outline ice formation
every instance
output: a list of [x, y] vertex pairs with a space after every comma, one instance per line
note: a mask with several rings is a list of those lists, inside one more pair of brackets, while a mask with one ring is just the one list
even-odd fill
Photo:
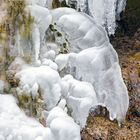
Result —
[[107, 29], [109, 35], [113, 34], [115, 33], [116, 25], [116, 20], [119, 20], [120, 18], [120, 13], [125, 9], [126, 3], [127, 0], [95, 0], [67, 0], [67, 4], [71, 7], [71, 5], [75, 5], [75, 7], [76, 9], [86, 13], [93, 17], [96, 22], [101, 25]]
[[43, 133], [45, 132], [45, 130], [38, 122], [33, 119], [26, 116], [25, 115], [19, 108], [16, 103], [16, 101], [12, 96], [8, 95], [0, 95], [0, 130], [0, 135], [2, 140], [8, 139], [11, 140], [20, 140], [24, 139], [31, 140], [35, 140], [37, 136], [42, 135], [43, 137]]
[[[89, 15], [94, 18], [94, 22], [95, 21], [99, 24], [103, 26], [107, 31], [109, 35], [114, 34], [117, 24], [116, 25], [116, 20], [120, 20], [120, 14], [125, 10], [126, 2], [127, 0], [93, 0], [65, 0], [67, 5], [70, 7], [74, 8], [78, 11], [84, 12], [85, 13]], [[32, 0], [32, 3], [36, 3], [43, 6], [44, 5], [50, 9], [52, 8], [52, 4], [53, 0], [48, 0], [38, 1]], [[64, 0], [58, 0], [61, 2]]]
[[67, 106], [71, 112], [71, 116], [73, 117], [77, 124], [79, 124], [81, 127], [82, 128], [86, 125], [86, 121], [89, 114], [89, 109], [90, 111], [91, 107], [95, 107], [97, 104], [97, 99], [96, 94], [92, 85], [89, 83], [81, 81], [79, 81], [75, 79], [70, 75], [66, 75], [62, 80], [63, 89], [63, 93], [62, 93], [66, 100], [67, 104]]
[[[38, 5], [44, 7], [46, 6], [46, 1], [48, 0], [26, 0], [26, 3], [32, 5]], [[50, 1], [51, 1], [52, 0], [50, 0]]]
[[[9, 67], [7, 72], [15, 78], [18, 103], [11, 95], [0, 95], [0, 119], [2, 123], [0, 123], [0, 139], [19, 140], [66, 140], [80, 140], [80, 128], [85, 127], [87, 118], [89, 114], [89, 110], [93, 107], [100, 105], [104, 106], [109, 110], [111, 120], [117, 119], [120, 124], [125, 118], [129, 103], [127, 90], [122, 78], [117, 54], [110, 43], [106, 31], [102, 25], [106, 24], [109, 34], [115, 33], [114, 32], [116, 16], [118, 19], [120, 12], [124, 9], [125, 1], [112, 1], [108, 4], [109, 8], [102, 5], [101, 1], [89, 0], [87, 1], [83, 0], [77, 1], [78, 9], [91, 15], [91, 17], [86, 14], [70, 8], [58, 8], [54, 10], [49, 10], [52, 1], [46, 0], [41, 1], [37, 0], [28, 1], [28, 4], [25, 10], [31, 14], [34, 18], [34, 21], [31, 32], [32, 34], [30, 40], [24, 40], [17, 31], [16, 39], [20, 54]], [[36, 107], [37, 115], [43, 115], [47, 127], [43, 126], [34, 119], [25, 115], [20, 109], [17, 104], [22, 103], [22, 98], [27, 97], [32, 104], [35, 99], [41, 104], [32, 105]], [[26, 54], [29, 50], [32, 55], [29, 57], [34, 57], [31, 62], [26, 63]], [[30, 109], [28, 102], [23, 102], [23, 106]], [[2, 93], [3, 85], [0, 80], [0, 91]], [[97, 5], [93, 5], [95, 1]], [[116, 12], [116, 4], [118, 8]], [[96, 15], [100, 19], [96, 19]]]
[[51, 130], [54, 135], [54, 140], [58, 140], [56, 139], [63, 140], [67, 139], [70, 140], [78, 140], [82, 139], [80, 137], [80, 129], [78, 125], [74, 122], [72, 118], [68, 116], [66, 112], [64, 112], [60, 107], [56, 107], [52, 109], [49, 114], [47, 118], [48, 123], [48, 127], [49, 126]]
[[[2, 95], [0, 93], [0, 139], [3, 140], [7, 139], [8, 140], [55, 140], [65, 140], [66, 137], [69, 140], [80, 140], [80, 129], [78, 125], [74, 122], [72, 118], [67, 115], [62, 109], [58, 107], [54, 108], [51, 112], [49, 112], [48, 120], [51, 120], [48, 122], [48, 126], [46, 128], [42, 126], [39, 122], [32, 118], [26, 116], [20, 109], [17, 105], [15, 98], [10, 95]], [[61, 114], [63, 115], [58, 115]]]
[[[68, 112], [71, 112], [71, 115], [74, 119], [81, 127], [82, 128], [86, 125], [86, 121], [89, 114], [89, 111], [91, 107], [95, 107], [97, 105], [97, 101], [96, 94], [92, 85], [89, 83], [76, 80], [70, 75], [65, 76], [61, 81], [61, 79], [56, 71], [47, 66], [43, 66], [37, 67], [26, 66], [21, 71], [16, 74], [16, 78], [20, 80], [18, 89], [17, 90], [18, 97], [20, 102], [22, 102], [22, 98], [21, 98], [23, 95], [29, 98], [29, 102], [31, 98], [34, 102], [34, 100], [40, 93], [43, 98], [44, 104], [45, 104], [45, 108], [43, 108], [41, 113], [42, 113], [44, 109], [48, 111], [52, 109], [57, 105], [64, 109], [65, 111], [65, 107], [67, 104], [68, 108]], [[28, 102], [25, 102], [27, 107], [25, 108], [30, 108], [27, 103]], [[42, 116], [37, 116], [43, 118], [44, 118], [43, 114]], [[22, 103], [23, 105], [24, 107], [24, 103]], [[39, 110], [38, 107], [37, 110]], [[41, 111], [41, 107], [40, 110]]]
[[49, 10], [43, 7], [36, 5], [30, 6], [30, 5], [26, 8], [29, 8], [29, 10], [31, 14], [31, 16], [33, 16], [35, 21], [32, 32], [32, 36], [33, 46], [35, 49], [35, 62], [38, 62], [39, 58], [39, 54], [40, 48], [41, 47], [43, 42], [42, 42], [44, 38], [45, 34], [45, 32], [49, 26], [52, 20], [52, 16], [50, 14]]
[[[119, 20], [120, 14], [124, 9], [126, 4], [126, 0], [111, 0], [111, 1], [109, 0], [105, 1], [99, 0], [88, 0], [89, 14], [92, 15], [97, 23], [103, 26], [107, 29], [108, 34], [110, 35], [115, 33], [116, 25], [116, 20]], [[100, 10], [101, 9], [103, 10]]]
[[[91, 18], [86, 15], [79, 13], [72, 12], [71, 14], [66, 14], [59, 17], [57, 21], [55, 21], [57, 26], [60, 31], [65, 33], [66, 38], [70, 44], [70, 52], [75, 52], [77, 53], [62, 54], [58, 55], [55, 60], [58, 65], [58, 68], [60, 71], [65, 68], [70, 73], [77, 79], [84, 81], [90, 82], [94, 87], [97, 95], [98, 103], [104, 106], [106, 106], [110, 113], [110, 119], [116, 119], [120, 122], [124, 120], [128, 107], [128, 95], [126, 87], [123, 82], [117, 54], [110, 43], [106, 34], [103, 28], [97, 25]], [[75, 25], [75, 26], [71, 28], [70, 25]], [[88, 25], [90, 26], [84, 26], [84, 24]], [[60, 11], [57, 8], [56, 11]], [[67, 9], [64, 9], [64, 13], [65, 11]], [[115, 102], [114, 100], [115, 97]]]
[[[43, 97], [48, 110], [49, 110], [56, 106], [58, 102], [60, 99], [61, 93], [60, 82], [60, 78], [58, 72], [54, 70], [47, 66], [42, 66], [38, 67], [28, 67], [24, 69], [15, 75], [20, 79], [20, 89], [23, 90], [28, 84], [29, 90], [31, 90], [34, 85], [35, 84], [37, 83], [41, 91], [41, 93]], [[35, 94], [34, 92], [30, 91], [31, 93], [31, 94], [33, 93], [32, 97], [33, 96], [35, 96]], [[37, 94], [38, 94], [38, 92], [35, 93]], [[38, 88], [37, 92], [38, 90], [39, 90]]]
[[[58, 30], [59, 31], [63, 33], [68, 41], [70, 46], [69, 49], [70, 52], [79, 52], [84, 49], [88, 49], [87, 48], [99, 46], [105, 42], [109, 40], [105, 31], [102, 27], [97, 25], [94, 21], [94, 20], [89, 17], [89, 16], [82, 13], [77, 12], [72, 9], [66, 8], [59, 8], [53, 11], [52, 12], [53, 18], [53, 22], [55, 22]], [[58, 13], [60, 14], [55, 14]]]

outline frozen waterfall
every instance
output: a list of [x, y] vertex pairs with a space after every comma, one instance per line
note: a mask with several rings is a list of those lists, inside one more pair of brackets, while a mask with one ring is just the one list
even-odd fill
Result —
[[[119, 15], [124, 8], [126, 1], [124, 0], [109, 0], [105, 1], [97, 0], [67, 0], [68, 5], [75, 3], [79, 12], [70, 8], [63, 8], [49, 9], [52, 1], [46, 0], [32, 0], [26, 2], [28, 3], [25, 9], [26, 12], [31, 14], [34, 19], [31, 30], [31, 37], [27, 40], [24, 39], [17, 30], [17, 34], [15, 36], [19, 49], [23, 53], [18, 55], [14, 54], [17, 50], [16, 45], [13, 46], [15, 51], [11, 48], [10, 52], [13, 51], [14, 57], [6, 72], [13, 76], [13, 81], [17, 82], [14, 88], [16, 99], [11, 95], [0, 95], [0, 139], [19, 140], [66, 140], [80, 140], [80, 130], [84, 128], [91, 108], [101, 105], [108, 109], [111, 121], [115, 119], [121, 124], [124, 120], [128, 109], [129, 101], [128, 93], [125, 85], [123, 81], [117, 53], [116, 52], [110, 42], [105, 27], [109, 34], [114, 34], [116, 26], [116, 18], [119, 19]], [[26, 59], [26, 52], [30, 53], [31, 60], [29, 63]], [[3, 84], [0, 80], [0, 92], [3, 93]], [[43, 125], [42, 121], [46, 122]]]

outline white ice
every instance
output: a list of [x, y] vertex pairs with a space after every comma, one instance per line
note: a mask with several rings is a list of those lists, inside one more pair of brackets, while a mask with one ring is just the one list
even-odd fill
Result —
[[89, 115], [89, 110], [97, 105], [97, 99], [96, 94], [92, 85], [92, 84], [74, 79], [71, 75], [66, 75], [62, 80], [63, 93], [61, 94], [65, 97], [67, 104], [68, 109], [71, 113], [72, 118], [73, 117], [77, 124], [78, 124], [82, 127], [81, 128], [85, 127], [87, 119], [87, 118]]
[[[39, 122], [32, 118], [27, 117], [20, 109], [17, 105], [15, 98], [10, 95], [1, 95], [0, 93], [0, 139], [3, 140], [50, 140], [65, 140], [67, 137], [67, 140], [80, 140], [80, 127], [74, 122], [72, 118], [67, 115], [61, 108], [57, 107], [53, 109], [53, 110], [49, 112], [48, 120], [52, 120], [50, 121], [48, 121], [48, 123], [47, 127], [43, 127]], [[60, 114], [64, 114], [65, 115], [60, 115]]]
[[[82, 50], [90, 47], [94, 47], [94, 46], [103, 44], [106, 41], [108, 41], [108, 39], [107, 35], [105, 31], [102, 27], [97, 25], [89, 16], [81, 13], [76, 12], [76, 10], [74, 13], [73, 9], [65, 8], [59, 8], [57, 9], [52, 11], [53, 20], [56, 24], [57, 25], [57, 29], [61, 31], [59, 32], [63, 32], [70, 45], [70, 52], [78, 52]], [[57, 13], [59, 14], [56, 14]]]
[[96, 22], [100, 25], [101, 25], [106, 28], [109, 35], [114, 34], [117, 25], [116, 24], [116, 20], [119, 20], [120, 18], [120, 14], [123, 10], [124, 11], [126, 4], [126, 0], [67, 0], [67, 4], [70, 5], [70, 3], [74, 4], [76, 5], [76, 9], [78, 10], [80, 9], [81, 11], [86, 13], [93, 17], [95, 21]]
[[42, 96], [44, 97], [44, 100], [47, 106], [48, 111], [49, 110], [56, 106], [60, 98], [61, 94], [60, 80], [61, 80], [57, 71], [54, 70], [49, 67], [44, 65], [45, 66], [35, 67], [30, 66], [24, 69], [15, 75], [20, 79], [20, 86], [21, 90], [25, 85], [28, 85], [29, 87], [29, 91], [32, 88], [35, 83], [37, 83], [39, 86], [42, 92]]
[[[103, 5], [100, 0], [90, 1], [88, 2], [95, 2], [100, 7], [92, 8], [95, 6], [91, 4], [91, 12], [95, 12], [95, 17], [94, 19], [84, 13], [77, 12], [76, 10], [68, 8], [60, 8], [53, 10], [49, 10], [43, 6], [49, 1], [34, 0], [27, 6], [26, 11], [31, 13], [35, 20], [31, 30], [32, 34], [31, 40], [22, 40], [17, 30], [17, 44], [21, 53], [21, 58], [24, 54], [24, 48], [22, 51], [22, 47], [28, 48], [28, 44], [32, 45], [30, 51], [34, 54], [35, 62], [39, 65], [29, 64], [23, 64], [18, 70], [18, 65], [16, 65], [16, 60], [18, 63], [20, 59], [15, 59], [14, 64], [10, 66], [8, 70], [15, 68], [16, 76], [20, 81], [17, 90], [19, 95], [23, 89], [26, 94], [31, 93], [33, 97], [40, 91], [46, 104], [46, 118], [47, 128], [45, 128], [34, 119], [26, 116], [19, 108], [16, 103], [16, 100], [10, 95], [0, 95], [0, 139], [17, 140], [66, 140], [80, 140], [80, 128], [85, 127], [90, 108], [99, 105], [105, 106], [109, 111], [111, 120], [116, 119], [120, 122], [124, 121], [129, 102], [127, 90], [122, 78], [122, 77], [117, 54], [110, 43], [106, 32], [104, 28], [98, 24], [102, 25], [107, 23], [109, 34], [113, 33], [115, 26], [115, 22], [114, 13], [116, 16], [116, 12], [114, 12], [116, 1], [114, 0], [108, 3], [107, 7]], [[45, 42], [46, 32], [50, 24], [54, 24], [57, 31], [62, 33], [62, 38], [68, 42], [69, 46], [69, 54], [59, 54], [59, 46], [58, 42]], [[125, 2], [120, 1], [117, 3], [119, 8], [117, 12], [117, 17], [124, 7]], [[105, 9], [104, 13], [101, 9]], [[105, 13], [107, 15], [101, 15]]]
[[[95, 23], [91, 18], [86, 15], [79, 13], [72, 13], [68, 15], [67, 14], [60, 16], [56, 22], [57, 27], [60, 31], [65, 32], [65, 36], [70, 44], [70, 52], [75, 52], [77, 53], [61, 54], [56, 57], [55, 61], [58, 65], [58, 69], [64, 73], [68, 72], [73, 75], [76, 79], [89, 82], [92, 84], [95, 89], [96, 95], [97, 93], [98, 104], [106, 106], [110, 113], [110, 119], [116, 119], [120, 122], [124, 120], [128, 107], [129, 102], [127, 90], [122, 78], [121, 72], [120, 68], [117, 54], [110, 43], [106, 34], [103, 28]], [[59, 12], [59, 9], [54, 10]]]

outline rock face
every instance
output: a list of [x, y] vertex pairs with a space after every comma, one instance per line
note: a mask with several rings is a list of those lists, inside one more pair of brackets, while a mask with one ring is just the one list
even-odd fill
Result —
[[118, 128], [116, 124], [109, 121], [109, 120], [102, 117], [94, 117], [94, 118], [90, 116], [88, 122], [88, 124], [85, 130], [83, 130], [81, 136], [82, 134], [82, 140], [100, 140], [98, 139], [105, 140], [121, 140], [125, 139], [134, 140], [138, 140], [140, 136], [140, 128], [137, 124], [133, 123], [132, 123], [128, 121], [125, 122], [125, 126], [122, 128]]

